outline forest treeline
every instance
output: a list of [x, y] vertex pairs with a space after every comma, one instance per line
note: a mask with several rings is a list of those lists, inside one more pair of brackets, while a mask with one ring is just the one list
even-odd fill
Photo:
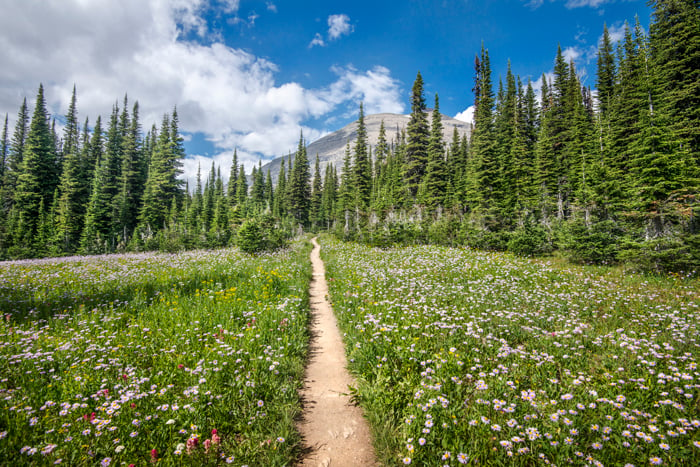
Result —
[[31, 119], [26, 101], [21, 105], [12, 136], [5, 121], [0, 150], [0, 255], [3, 259], [55, 255], [223, 246], [235, 243], [252, 250], [278, 245], [299, 228], [331, 231], [342, 237], [382, 246], [398, 243], [435, 242], [535, 255], [560, 250], [575, 261], [595, 263], [626, 262], [642, 270], [700, 271], [700, 15], [697, 0], [656, 0], [648, 34], [636, 19], [616, 45], [605, 26], [598, 52], [595, 92], [582, 84], [573, 62], [566, 62], [560, 48], [555, 52], [553, 76], [542, 75], [539, 97], [529, 79], [524, 82], [510, 68], [494, 87], [488, 50], [483, 45], [474, 62], [474, 129], [469, 139], [455, 132], [450, 141], [443, 141], [438, 94], [429, 114], [420, 72], [413, 85], [409, 126], [390, 135], [382, 124], [377, 145], [369, 146], [361, 104], [356, 140], [348, 142], [342, 174], [330, 164], [321, 174], [317, 157], [313, 172], [302, 135], [296, 152], [284, 161], [276, 182], [258, 165], [248, 177], [234, 150], [228, 184], [214, 164], [204, 178], [199, 172], [194, 188], [180, 180], [184, 152], [176, 110], [144, 135], [139, 122], [138, 104], [114, 106], [109, 122], [78, 123], [75, 89], [61, 136], [48, 115], [41, 85]]

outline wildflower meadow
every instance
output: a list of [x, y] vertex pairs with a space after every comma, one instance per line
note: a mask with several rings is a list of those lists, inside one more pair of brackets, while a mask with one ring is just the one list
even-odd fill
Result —
[[311, 274], [307, 245], [299, 242], [287, 250], [251, 256], [234, 249], [173, 254], [116, 255], [2, 263], [0, 269], [0, 465], [146, 465], [157, 463], [161, 465], [286, 465], [297, 456], [299, 436], [293, 425], [300, 409], [298, 391], [301, 383], [308, 340], [308, 285]]
[[697, 281], [675, 276], [659, 277], [622, 274], [616, 269], [578, 267], [496, 253], [432, 246], [400, 247], [383, 250], [325, 238], [322, 244], [333, 305], [345, 338], [349, 365], [359, 382], [352, 392], [372, 423], [378, 454], [386, 465], [528, 465], [700, 465], [700, 410], [698, 362], [700, 288]]

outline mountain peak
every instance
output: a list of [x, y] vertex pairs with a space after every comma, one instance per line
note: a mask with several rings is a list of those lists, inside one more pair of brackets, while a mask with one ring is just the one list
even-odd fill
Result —
[[[307, 147], [307, 154], [312, 167], [318, 153], [321, 175], [327, 166], [332, 163], [338, 169], [338, 174], [342, 173], [345, 150], [348, 143], [353, 146], [357, 136], [357, 119], [355, 121], [336, 131], [326, 135], [311, 143]], [[397, 134], [406, 129], [411, 115], [384, 113], [376, 114], [365, 115], [364, 119], [367, 132], [368, 145], [372, 148], [373, 152], [378, 140], [381, 123], [384, 122], [387, 142], [396, 144]], [[448, 143], [452, 141], [453, 132], [455, 127], [461, 136], [465, 134], [470, 138], [473, 125], [442, 114], [443, 139]], [[287, 156], [283, 156], [275, 159], [262, 166], [264, 173], [269, 169], [274, 183], [276, 183], [282, 160]], [[425, 113], [432, 114], [432, 109], [428, 109]]]

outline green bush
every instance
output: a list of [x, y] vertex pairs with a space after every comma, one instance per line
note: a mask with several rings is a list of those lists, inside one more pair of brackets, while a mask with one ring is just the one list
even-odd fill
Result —
[[641, 272], [668, 273], [668, 272], [681, 273], [685, 275], [696, 275], [700, 270], [700, 234], [690, 234], [683, 236], [664, 236], [640, 242], [627, 242], [620, 254], [620, 259], [627, 263], [634, 269]]
[[254, 253], [262, 251], [265, 249], [265, 241], [263, 237], [263, 231], [259, 221], [254, 218], [253, 219], [249, 219], [243, 222], [238, 231], [236, 244], [244, 253]]
[[510, 233], [510, 237], [507, 243], [507, 250], [519, 256], [532, 256], [551, 252], [551, 247], [546, 230], [541, 225], [534, 225], [528, 219], [523, 226]]
[[236, 240], [236, 244], [243, 252], [250, 253], [277, 249], [286, 246], [289, 235], [289, 231], [282, 226], [275, 223], [274, 219], [268, 215], [261, 218], [252, 218], [247, 220], [242, 223], [238, 230]]
[[624, 233], [616, 221], [607, 220], [593, 223], [587, 227], [583, 221], [576, 221], [570, 224], [562, 242], [567, 254], [568, 259], [576, 263], [591, 264], [611, 264], [618, 261], [619, 245]]

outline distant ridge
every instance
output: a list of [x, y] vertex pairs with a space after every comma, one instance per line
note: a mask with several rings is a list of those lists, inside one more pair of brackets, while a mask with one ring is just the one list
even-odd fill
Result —
[[[344, 155], [348, 141], [353, 149], [356, 138], [357, 120], [342, 128], [315, 141], [307, 146], [307, 155], [310, 162], [313, 176], [313, 169], [317, 153], [319, 157], [320, 167], [322, 177], [327, 165], [331, 163], [337, 168], [338, 174], [342, 173]], [[368, 143], [372, 148], [373, 152], [378, 139], [381, 122], [384, 121], [387, 141], [391, 144], [396, 142], [397, 132], [406, 129], [409, 121], [409, 115], [385, 113], [365, 115], [365, 125], [367, 129]], [[470, 138], [472, 125], [442, 114], [443, 135], [446, 142], [451, 142], [455, 127], [461, 136], [465, 134]], [[269, 168], [274, 184], [276, 184], [282, 160], [286, 155], [274, 159], [261, 167], [265, 174]], [[428, 111], [428, 121], [430, 124], [432, 111]]]

